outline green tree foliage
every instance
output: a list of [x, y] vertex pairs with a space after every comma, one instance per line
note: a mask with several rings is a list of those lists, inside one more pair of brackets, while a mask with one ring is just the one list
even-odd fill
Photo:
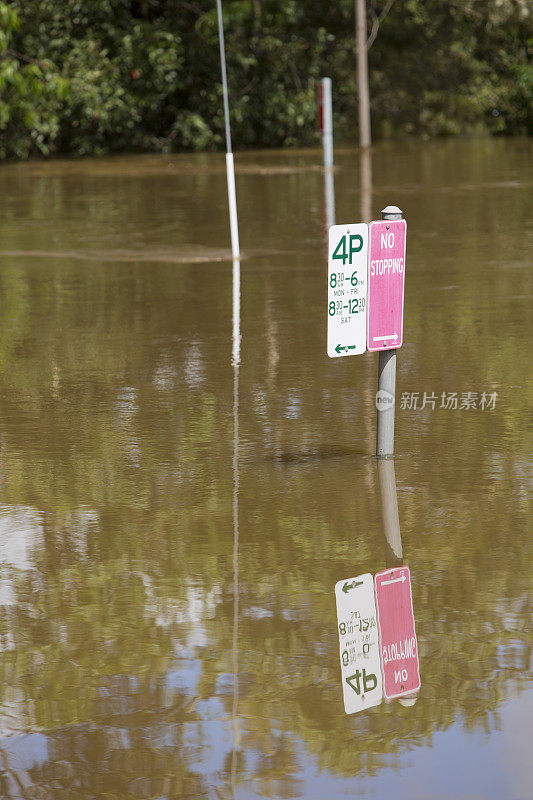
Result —
[[[130, 150], [217, 149], [224, 143], [216, 8], [213, 0], [186, 2], [164, 0], [13, 0], [0, 3], [0, 128], [3, 132], [0, 156], [14, 157], [53, 152], [86, 154]], [[370, 51], [370, 77], [374, 133], [379, 136], [477, 133], [524, 134], [533, 130], [532, 10], [527, 0], [407, 0], [392, 6]], [[237, 147], [309, 144], [316, 140], [315, 82], [325, 73], [334, 78], [336, 131], [352, 138], [357, 117], [353, 1], [345, 0], [329, 6], [309, 0], [296, 3], [277, 0], [225, 0], [224, 11], [234, 142]], [[368, 0], [369, 22], [383, 9], [384, 0]]]
[[0, 1], [0, 130], [2, 134], [0, 141], [0, 158], [8, 156], [23, 157], [33, 150], [47, 155], [59, 133], [60, 125], [60, 110], [68, 90], [68, 83], [60, 76], [52, 62], [47, 58], [38, 59], [23, 55], [12, 48], [12, 42], [20, 31], [20, 20], [15, 10], [4, 3]]

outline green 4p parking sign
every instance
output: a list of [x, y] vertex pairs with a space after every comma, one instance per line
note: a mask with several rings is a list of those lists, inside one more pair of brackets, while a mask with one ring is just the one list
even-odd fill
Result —
[[344, 225], [336, 225], [329, 228], [328, 263], [328, 319], [327, 350], [329, 357], [337, 357], [360, 354], [366, 352], [367, 295], [368, 225], [363, 223]]

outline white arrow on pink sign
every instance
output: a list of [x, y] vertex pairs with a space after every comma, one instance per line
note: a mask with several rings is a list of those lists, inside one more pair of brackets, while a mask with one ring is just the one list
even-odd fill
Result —
[[368, 276], [367, 323], [367, 347], [369, 351], [379, 351], [399, 348], [403, 342], [403, 318], [406, 250], [406, 220], [394, 220], [374, 221], [370, 223], [369, 242]]
[[384, 695], [388, 699], [416, 693], [420, 688], [419, 659], [412, 600], [410, 572], [407, 566], [385, 570], [376, 574], [374, 580], [380, 641], [380, 648]]

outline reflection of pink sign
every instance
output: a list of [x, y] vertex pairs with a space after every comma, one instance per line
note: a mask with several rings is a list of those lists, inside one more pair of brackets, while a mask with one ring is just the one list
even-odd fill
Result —
[[389, 569], [375, 575], [376, 604], [380, 637], [380, 646], [383, 681], [383, 690], [385, 697], [389, 699], [413, 693], [420, 689], [420, 680], [417, 642], [412, 601], [410, 573], [407, 566]]
[[369, 351], [377, 351], [399, 348], [403, 341], [403, 317], [406, 245], [406, 220], [370, 222], [368, 273], [367, 347]]

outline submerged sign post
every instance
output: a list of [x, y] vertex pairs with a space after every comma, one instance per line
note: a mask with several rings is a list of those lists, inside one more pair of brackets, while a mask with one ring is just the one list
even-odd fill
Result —
[[333, 357], [361, 354], [366, 350], [378, 352], [400, 348], [403, 342], [403, 321], [406, 251], [406, 221], [402, 219], [385, 219], [368, 224], [334, 225], [329, 228], [328, 264], [328, 356]]
[[404, 566], [398, 568], [388, 569], [375, 575], [375, 583], [376, 601], [379, 630], [383, 679], [383, 690], [386, 698], [390, 699], [416, 693], [420, 688], [419, 659], [412, 599], [410, 572], [408, 567]]
[[367, 279], [368, 237], [368, 225], [364, 223], [349, 225], [336, 225], [329, 228], [328, 263], [328, 321], [327, 352], [330, 357], [337, 357], [360, 354], [366, 351]]
[[[388, 206], [382, 211], [383, 221], [330, 227], [328, 254], [328, 325], [327, 352], [330, 357], [360, 354], [366, 350], [379, 352], [377, 406], [378, 413], [376, 453], [378, 458], [394, 455], [394, 420], [396, 349], [402, 347], [406, 250], [406, 223], [398, 206]], [[368, 574], [338, 582], [335, 587], [343, 692], [345, 711], [350, 714], [380, 704], [383, 695], [388, 699], [412, 696], [420, 689], [420, 676], [409, 567], [402, 566], [372, 575]], [[378, 401], [387, 400], [385, 408]]]
[[406, 247], [406, 222], [402, 217], [402, 210], [395, 206], [387, 206], [382, 212], [383, 220], [349, 225], [334, 225], [329, 228], [327, 315], [328, 319], [327, 352], [330, 357], [362, 354], [366, 349], [379, 352], [378, 375], [376, 456], [387, 457], [394, 454], [394, 414], [396, 371], [396, 350], [403, 345], [403, 325]]
[[346, 713], [350, 714], [379, 704], [382, 699], [382, 684], [373, 576], [368, 573], [357, 577], [339, 581], [335, 587], [344, 705]]

